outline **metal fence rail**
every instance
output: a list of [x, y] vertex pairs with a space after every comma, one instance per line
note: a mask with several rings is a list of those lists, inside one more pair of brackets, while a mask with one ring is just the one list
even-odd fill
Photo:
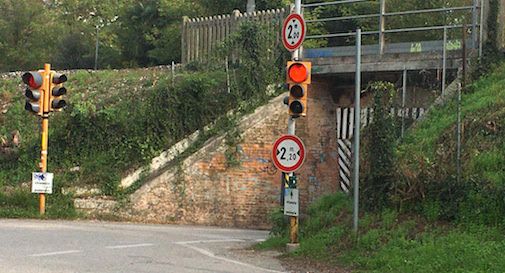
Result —
[[210, 55], [217, 47], [221, 43], [234, 32], [235, 32], [240, 24], [245, 21], [257, 21], [267, 26], [268, 30], [277, 35], [276, 42], [280, 42], [280, 31], [283, 21], [290, 11], [284, 8], [282, 9], [270, 10], [247, 13], [242, 13], [236, 9], [231, 15], [221, 15], [209, 17], [197, 18], [193, 18], [183, 17], [182, 32], [182, 63], [185, 64], [189, 62], [202, 60]]
[[[386, 10], [386, 4], [387, 0], [379, 0], [379, 12], [371, 14], [362, 14], [350, 16], [346, 16], [310, 19], [306, 21], [310, 30], [310, 24], [335, 22], [348, 20], [377, 18], [377, 30], [362, 31], [362, 35], [378, 35], [379, 53], [383, 55], [386, 43], [386, 34], [423, 31], [435, 31], [439, 30], [446, 31], [449, 29], [462, 28], [464, 24], [461, 22], [443, 25], [429, 25], [421, 27], [409, 26], [404, 26], [400, 28], [387, 29], [387, 19], [400, 16], [426, 14], [435, 14], [444, 13], [448, 14], [456, 12], [468, 12], [472, 21], [467, 23], [468, 27], [472, 32], [470, 47], [481, 51], [482, 43], [482, 33], [484, 17], [483, 6], [487, 0], [473, 0], [472, 6], [447, 7], [415, 10], [388, 12]], [[363, 2], [373, 2], [369, 0], [343, 0], [341, 1], [336, 1], [306, 4], [302, 6], [308, 9], [319, 7], [358, 3]], [[314, 35], [308, 35], [306, 39], [321, 39], [343, 37], [351, 37], [355, 36], [354, 30], [342, 30], [341, 32], [335, 33], [320, 34]]]

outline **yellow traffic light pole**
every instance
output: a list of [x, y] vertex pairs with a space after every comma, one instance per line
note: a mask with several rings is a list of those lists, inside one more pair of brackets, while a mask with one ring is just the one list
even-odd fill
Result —
[[[47, 173], [48, 149], [48, 130], [49, 126], [50, 98], [50, 88], [51, 66], [49, 63], [44, 65], [42, 92], [43, 99], [43, 103], [42, 107], [43, 109], [42, 122], [42, 134], [41, 153], [41, 157], [40, 168], [42, 173]], [[41, 216], [45, 214], [46, 199], [44, 193], [39, 193], [39, 210]]]

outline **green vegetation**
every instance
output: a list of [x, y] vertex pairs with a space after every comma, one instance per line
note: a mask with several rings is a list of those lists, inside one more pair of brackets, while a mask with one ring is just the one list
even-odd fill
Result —
[[[361, 216], [359, 232], [356, 236], [352, 230], [351, 199], [346, 195], [340, 193], [323, 197], [309, 207], [309, 217], [301, 224], [300, 249], [289, 255], [300, 256], [325, 263], [332, 268], [338, 267], [350, 269], [354, 272], [375, 272], [379, 273], [392, 272], [402, 273], [407, 272], [432, 273], [445, 272], [501, 272], [505, 262], [505, 237], [503, 227], [493, 227], [477, 225], [455, 226], [445, 223], [433, 223], [417, 216], [399, 215], [395, 210], [387, 209], [381, 212], [367, 213]], [[256, 247], [259, 249], [281, 249], [289, 241], [287, 233], [273, 236]], [[283, 216], [279, 212], [276, 217]]]
[[[378, 126], [370, 125], [365, 131], [363, 144], [364, 152], [362, 174], [362, 208], [364, 212], [360, 216], [360, 228], [357, 235], [352, 231], [351, 198], [341, 193], [323, 197], [309, 207], [308, 216], [301, 224], [300, 235], [300, 248], [290, 255], [321, 261], [335, 267], [344, 267], [359, 272], [502, 272], [504, 267], [505, 225], [503, 218], [505, 211], [505, 132], [502, 124], [505, 119], [505, 63], [493, 65], [492, 73], [484, 76], [466, 88], [463, 93], [461, 106], [462, 120], [464, 129], [462, 137], [462, 176], [459, 181], [456, 176], [456, 140], [457, 102], [455, 96], [446, 103], [431, 110], [425, 119], [408, 131], [404, 139], [394, 140], [389, 137], [395, 134], [394, 122], [387, 114], [381, 115], [381, 107], [388, 110], [391, 105], [391, 87], [383, 83], [372, 84], [375, 100], [376, 115], [374, 121]], [[258, 248], [281, 248], [288, 239], [286, 223], [281, 212], [276, 212], [271, 217], [273, 225], [272, 238], [258, 246]], [[381, 194], [370, 194], [376, 190]]]
[[[17, 71], [42, 67], [44, 62], [52, 63], [57, 69], [93, 68], [95, 64], [95, 42], [99, 40], [99, 51], [98, 68], [118, 68], [141, 67], [179, 62], [181, 57], [181, 34], [182, 16], [199, 17], [221, 14], [231, 14], [235, 8], [245, 12], [246, 0], [138, 0], [27, 0], [23, 1], [13, 0], [2, 0], [0, 6], [0, 71]], [[260, 10], [285, 7], [290, 2], [285, 0], [256, 0], [256, 7]]]
[[[174, 161], [179, 161], [196, 150], [210, 137], [230, 132], [226, 138], [230, 148], [230, 165], [233, 165], [233, 152], [240, 136], [235, 129], [238, 118], [260, 106], [277, 94], [277, 90], [267, 87], [279, 80], [281, 70], [271, 70], [272, 63], [283, 61], [283, 55], [278, 51], [268, 49], [266, 45], [270, 44], [271, 34], [262, 30], [263, 26], [255, 23], [244, 23], [236, 34], [231, 37], [216, 54], [216, 59], [205, 63], [192, 63], [184, 69], [178, 69], [174, 78], [170, 69], [159, 67], [147, 69], [87, 71], [81, 70], [68, 72], [69, 106], [64, 112], [54, 114], [50, 120], [48, 170], [54, 172], [59, 187], [88, 186], [101, 188], [102, 194], [120, 197], [130, 193], [142, 185], [144, 178], [126, 191], [118, 187], [121, 179], [127, 172], [147, 164], [154, 157], [194, 132], [210, 124], [210, 129], [201, 134], [195, 144]], [[0, 80], [0, 108], [9, 110], [4, 114], [0, 114], [0, 137], [8, 138], [11, 131], [18, 130], [22, 138], [21, 144], [15, 153], [7, 155], [0, 153], [0, 188], [16, 188], [30, 180], [31, 172], [36, 170], [40, 150], [39, 119], [24, 110], [24, 99], [19, 75], [5, 75]], [[224, 60], [232, 51], [240, 54], [240, 62], [230, 63], [229, 89]], [[57, 200], [71, 198], [63, 195], [51, 195]]]
[[395, 188], [397, 193], [394, 198], [401, 209], [417, 211], [441, 220], [453, 220], [475, 222], [489, 224], [503, 224], [502, 216], [505, 211], [505, 203], [502, 197], [505, 189], [505, 171], [503, 164], [505, 157], [505, 133], [500, 125], [505, 118], [505, 98], [504, 85], [505, 65], [502, 64], [491, 74], [476, 82], [467, 89], [462, 99], [462, 116], [464, 125], [462, 163], [463, 174], [460, 184], [456, 180], [456, 121], [457, 105], [454, 101], [445, 106], [433, 110], [425, 121], [419, 124], [415, 130], [398, 146], [399, 168], [398, 178]]

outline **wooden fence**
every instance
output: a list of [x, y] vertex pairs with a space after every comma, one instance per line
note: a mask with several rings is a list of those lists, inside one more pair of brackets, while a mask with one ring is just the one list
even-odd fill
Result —
[[186, 64], [193, 61], [201, 61], [208, 56], [228, 37], [239, 27], [242, 22], [247, 21], [254, 21], [259, 22], [265, 25], [269, 32], [276, 33], [276, 42], [280, 44], [280, 34], [283, 22], [285, 18], [289, 13], [289, 9], [279, 9], [275, 10], [270, 10], [247, 13], [242, 13], [236, 9], [231, 15], [222, 15], [200, 18], [193, 18], [183, 17], [182, 34], [182, 63]]

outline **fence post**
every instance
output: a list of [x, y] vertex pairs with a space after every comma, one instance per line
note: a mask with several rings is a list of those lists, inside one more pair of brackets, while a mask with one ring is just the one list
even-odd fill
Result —
[[472, 48], [475, 49], [476, 49], [477, 41], [477, 25], [478, 17], [477, 10], [478, 0], [473, 0], [472, 15]]
[[203, 23], [201, 28], [203, 32], [202, 35], [202, 60], [208, 56], [209, 48], [210, 44], [209, 43], [210, 39], [209, 34], [210, 36], [210, 21], [209, 17], [206, 17], [202, 18]]
[[482, 0], [480, 2], [480, 19], [479, 40], [479, 58], [481, 58], [483, 53], [483, 42], [484, 34], [483, 36], [484, 26], [484, 8], [485, 2], [486, 1]]
[[194, 31], [195, 37], [194, 35], [195, 40], [194, 57], [194, 61], [199, 59], [200, 43], [200, 28], [201, 30], [200, 18], [196, 18], [196, 21], [194, 25], [195, 29]]
[[384, 33], [385, 29], [385, 22], [386, 4], [386, 0], [380, 0], [380, 6], [379, 33], [379, 54], [381, 55], [384, 53], [385, 41]]
[[[231, 23], [231, 27], [230, 34], [236, 31], [238, 31], [237, 30], [239, 26], [239, 21], [241, 14], [239, 10], [234, 10], [232, 14]], [[238, 59], [236, 50], [233, 50], [232, 55], [232, 63], [236, 63]]]
[[188, 25], [189, 17], [187, 16], [183, 16], [182, 32], [181, 47], [181, 61], [183, 64], [187, 63], [187, 59], [189, 49], [188, 46], [188, 37], [187, 39], [188, 33]]
[[194, 34], [194, 21], [193, 19], [189, 19], [188, 23], [188, 27], [187, 31], [188, 35], [187, 37], [188, 41], [187, 40], [188, 46], [188, 50], [187, 63], [191, 62], [193, 59], [194, 41], [193, 32]]
[[176, 87], [175, 86], [175, 63], [176, 62], [172, 61], [171, 66], [172, 83], [172, 88]]
[[402, 98], [402, 105], [401, 116], [402, 120], [401, 135], [402, 139], [404, 137], [405, 129], [405, 111], [406, 103], [407, 85], [407, 71], [406, 67], [404, 67], [403, 75]]

